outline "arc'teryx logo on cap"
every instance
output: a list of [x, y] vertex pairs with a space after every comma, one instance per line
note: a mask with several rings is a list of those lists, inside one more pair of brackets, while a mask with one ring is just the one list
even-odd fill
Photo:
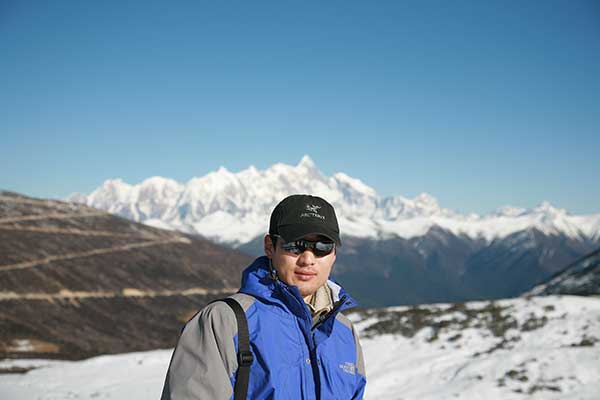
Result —
[[307, 204], [306, 203], [306, 207], [305, 207], [308, 212], [300, 214], [300, 217], [315, 217], [324, 220], [325, 216], [318, 214], [318, 210], [323, 207], [317, 205]]
[[323, 207], [317, 205], [313, 205], [307, 204], [306, 206], [306, 210], [307, 210], [314, 213], [318, 213], [318, 210]]

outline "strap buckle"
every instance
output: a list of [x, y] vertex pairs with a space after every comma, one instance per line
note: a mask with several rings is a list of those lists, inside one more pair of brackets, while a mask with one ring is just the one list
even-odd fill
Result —
[[254, 359], [253, 354], [249, 351], [239, 351], [237, 359], [239, 367], [240, 366], [249, 366], [253, 363]]

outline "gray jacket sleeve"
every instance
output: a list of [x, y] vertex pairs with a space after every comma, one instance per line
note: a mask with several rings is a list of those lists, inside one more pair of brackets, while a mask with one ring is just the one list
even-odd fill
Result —
[[225, 302], [216, 302], [210, 304], [202, 310], [187, 323], [176, 345], [167, 374], [161, 400], [193, 400], [206, 399], [223, 400], [230, 399], [233, 393], [231, 377], [237, 369], [237, 359], [234, 338], [237, 334], [237, 324], [234, 313]]
[[357, 359], [357, 369], [360, 377], [358, 386], [351, 400], [358, 400], [363, 399], [366, 383], [366, 371], [365, 367], [364, 356], [361, 344], [360, 345], [359, 337], [354, 326], [352, 326], [352, 329], [355, 340]]
[[351, 400], [358, 400], [363, 399], [364, 392], [366, 383], [366, 372], [363, 352], [362, 347], [359, 340], [359, 336], [356, 329], [350, 319], [346, 315], [339, 313], [336, 317], [336, 319], [350, 329], [351, 329], [354, 339], [355, 344], [356, 360], [356, 369], [358, 374], [357, 387], [355, 388], [355, 392]]

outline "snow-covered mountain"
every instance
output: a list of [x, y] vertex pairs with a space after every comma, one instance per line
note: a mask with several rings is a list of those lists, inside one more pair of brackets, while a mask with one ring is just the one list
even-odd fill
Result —
[[[234, 247], [252, 256], [263, 254], [262, 237], [267, 230], [270, 213], [279, 200], [292, 193], [309, 193], [319, 195], [330, 201], [336, 208], [344, 243], [339, 252], [334, 274], [363, 305], [374, 306], [500, 298], [518, 295], [543, 281], [579, 257], [600, 246], [600, 214], [586, 215], [573, 215], [546, 202], [531, 209], [504, 207], [486, 215], [463, 214], [440, 206], [434, 197], [424, 193], [412, 199], [401, 196], [383, 197], [364, 183], [341, 172], [326, 177], [307, 155], [296, 165], [275, 164], [263, 171], [252, 166], [234, 174], [221, 167], [216, 171], [183, 183], [160, 177], [153, 177], [133, 186], [118, 179], [107, 181], [89, 195], [73, 195], [70, 199], [152, 226], [197, 234]], [[364, 275], [365, 265], [371, 274]]]
[[[367, 373], [366, 399], [406, 400], [497, 399], [594, 400], [600, 391], [600, 299], [572, 296], [551, 296], [543, 298], [525, 298], [497, 301], [366, 310], [350, 316], [356, 323], [364, 350]], [[26, 373], [0, 375], [0, 398], [13, 400], [91, 398], [140, 400], [159, 397], [172, 350], [159, 350], [150, 352], [103, 356], [76, 362], [40, 360], [0, 360], [0, 371], [25, 371], [36, 368]]]
[[134, 186], [119, 179], [107, 180], [89, 195], [74, 194], [67, 200], [83, 203], [148, 225], [199, 234], [217, 241], [235, 245], [246, 243], [267, 231], [270, 212], [281, 198], [294, 193], [308, 193], [322, 196], [333, 204], [337, 212], [342, 233], [346, 236], [381, 239], [398, 236], [407, 239], [423, 236], [433, 227], [439, 227], [452, 233], [490, 242], [523, 230], [534, 228], [546, 234], [562, 234], [574, 239], [600, 240], [600, 214], [588, 215], [573, 215], [546, 202], [532, 209], [503, 207], [488, 215], [462, 214], [439, 206], [435, 198], [424, 193], [412, 199], [401, 196], [382, 197], [366, 184], [341, 172], [329, 177], [320, 172], [309, 156], [304, 156], [297, 166], [278, 163], [264, 170], [258, 170], [252, 166], [235, 174], [222, 167], [216, 171], [183, 183], [160, 177], [149, 178]]

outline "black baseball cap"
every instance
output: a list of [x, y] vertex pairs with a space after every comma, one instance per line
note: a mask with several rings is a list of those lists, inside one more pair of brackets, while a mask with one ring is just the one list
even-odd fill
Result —
[[297, 240], [307, 235], [314, 234], [325, 236], [335, 242], [337, 246], [341, 246], [341, 241], [339, 235], [339, 226], [333, 206], [321, 197], [303, 194], [297, 194], [286, 197], [274, 208], [270, 220], [269, 234], [282, 237], [284, 241], [288, 242]]

